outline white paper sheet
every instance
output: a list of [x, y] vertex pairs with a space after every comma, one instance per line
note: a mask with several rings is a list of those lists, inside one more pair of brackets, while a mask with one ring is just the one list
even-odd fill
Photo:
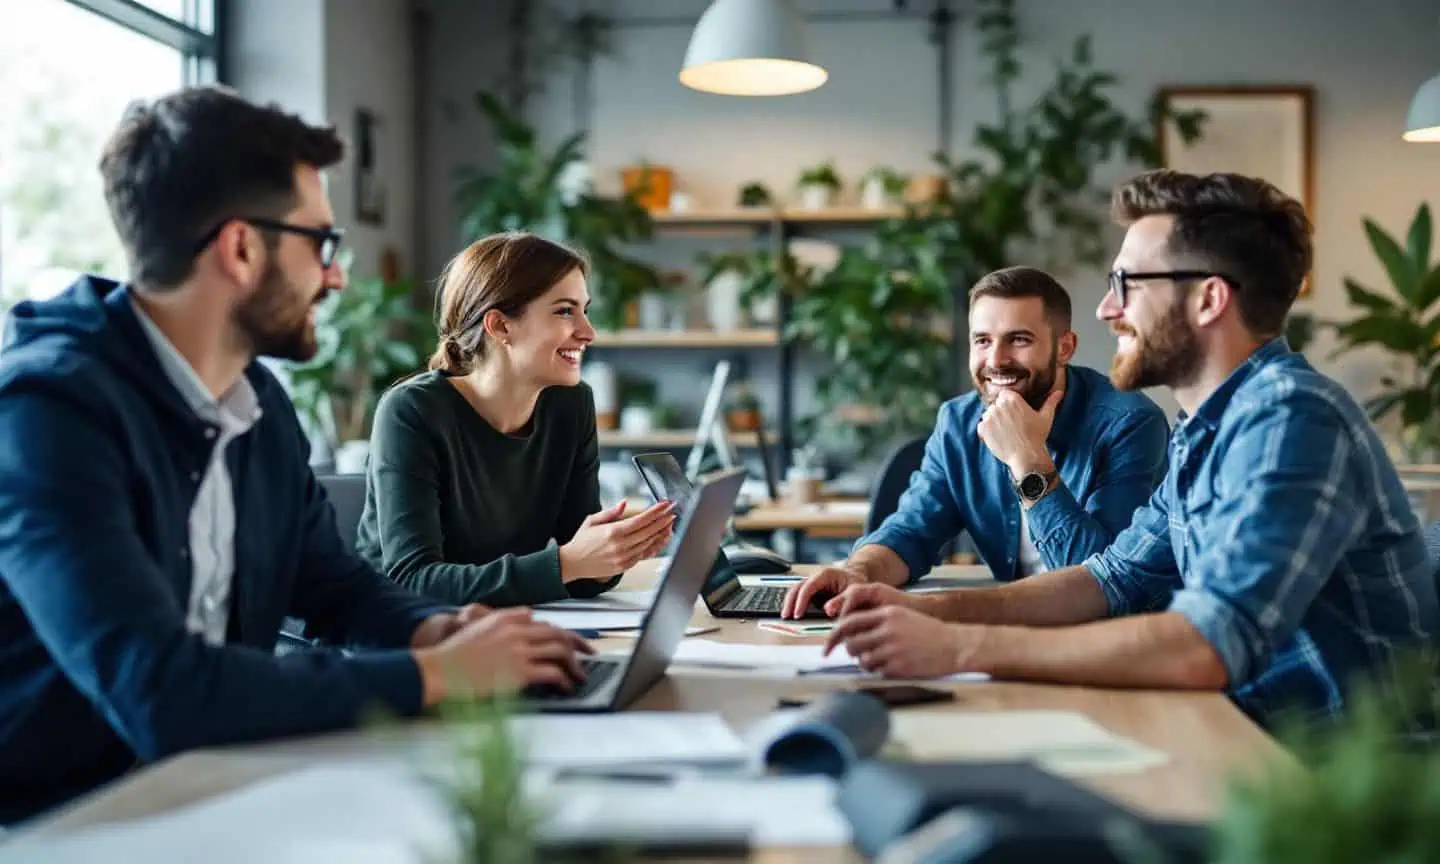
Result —
[[[453, 823], [442, 801], [413, 765], [398, 760], [358, 756], [258, 781], [236, 791], [149, 818], [91, 828], [58, 837], [29, 837], [0, 845], [0, 861], [33, 864], [91, 864], [98, 861], [135, 862], [203, 861], [213, 864], [419, 864], [457, 860]], [[783, 845], [842, 844], [849, 841], [849, 827], [834, 806], [835, 786], [826, 778], [764, 778], [685, 776], [664, 784], [607, 781], [596, 779], [554, 781], [551, 768], [527, 771], [527, 790], [542, 812], [552, 814], [541, 830], [553, 836], [629, 834], [634, 837], [674, 837], [689, 831], [705, 833], [725, 825], [750, 832], [751, 843]], [[615, 719], [640, 718], [627, 737], [656, 734], [658, 726], [643, 715], [620, 714]], [[533, 733], [574, 735], [574, 728], [550, 728], [530, 723]], [[697, 727], [701, 719], [683, 721], [704, 737], [716, 734]], [[711, 739], [708, 746], [690, 748], [714, 750], [720, 743]], [[669, 738], [680, 726], [669, 726], [662, 737]]]
[[512, 719], [516, 738], [526, 742], [531, 764], [578, 766], [665, 762], [702, 763], [741, 763], [749, 755], [739, 738], [719, 714], [707, 713], [626, 711], [612, 714], [582, 715], [528, 715]]
[[1077, 776], [1138, 771], [1168, 762], [1167, 754], [1111, 732], [1080, 713], [1061, 711], [983, 711], [971, 712], [937, 711], [916, 708], [892, 712], [890, 741], [896, 746], [896, 754], [920, 760], [961, 760], [1032, 759], [1042, 767], [1060, 775]]
[[835, 805], [836, 784], [827, 777], [716, 778], [696, 775], [671, 784], [564, 782], [551, 789], [557, 804], [553, 830], [586, 832], [594, 827], [630, 830], [642, 835], [663, 836], [694, 826], [737, 826], [748, 831], [752, 844], [778, 846], [846, 845], [852, 840], [849, 825]]
[[640, 628], [646, 611], [582, 611], [537, 609], [532, 613], [535, 620], [545, 622], [560, 628], [574, 630], [620, 630]]
[[[678, 666], [690, 665], [705, 668], [733, 669], [768, 674], [791, 675], [852, 675], [858, 677], [877, 677], [859, 669], [856, 662], [843, 645], [838, 646], [827, 656], [822, 655], [823, 643], [766, 645], [731, 643], [700, 639], [686, 639], [678, 648], [672, 664]], [[988, 681], [988, 676], [980, 673], [960, 673], [939, 680]]]

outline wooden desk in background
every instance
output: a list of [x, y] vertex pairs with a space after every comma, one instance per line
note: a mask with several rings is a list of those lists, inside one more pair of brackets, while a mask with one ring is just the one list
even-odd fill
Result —
[[868, 502], [863, 499], [832, 499], [809, 505], [796, 506], [783, 502], [766, 501], [758, 503], [746, 512], [737, 515], [734, 520], [734, 528], [740, 531], [798, 530], [812, 536], [855, 537], [862, 535], [869, 510]]
[[[1078, 712], [1116, 733], [1167, 753], [1169, 762], [1143, 771], [1090, 778], [1082, 782], [1145, 815], [1200, 821], [1216, 814], [1225, 777], [1287, 757], [1278, 745], [1218, 693], [1127, 691], [1001, 682], [927, 682], [956, 690], [960, 698], [942, 710], [957, 712], [1052, 709]], [[134, 819], [171, 810], [294, 770], [388, 746], [381, 733], [357, 731], [270, 744], [238, 746], [191, 752], [164, 761], [77, 802], [68, 809], [23, 829], [21, 833], [58, 834], [91, 825]], [[672, 667], [670, 674], [635, 705], [633, 709], [719, 712], [739, 732], [775, 708], [776, 698], [800, 687], [794, 679], [748, 677], [720, 671]], [[794, 644], [798, 639], [758, 628], [753, 621], [713, 619], [697, 604], [695, 624], [719, 625], [721, 631], [704, 637], [737, 642]], [[749, 860], [757, 862], [860, 862], [858, 852], [838, 848], [760, 849]], [[983, 567], [947, 568], [936, 571], [936, 581], [960, 586], [989, 580]], [[621, 588], [645, 588], [654, 584], [655, 562], [645, 562], [626, 575]], [[855, 679], [816, 677], [803, 680], [805, 691], [852, 686]], [[614, 636], [596, 643], [600, 651], [623, 650], [632, 640]], [[405, 731], [418, 735], [434, 734], [431, 723], [417, 721]], [[263, 825], [236, 826], [237, 832], [263, 830]]]

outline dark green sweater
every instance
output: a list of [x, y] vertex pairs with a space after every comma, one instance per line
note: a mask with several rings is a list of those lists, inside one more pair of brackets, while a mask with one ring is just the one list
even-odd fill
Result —
[[588, 386], [546, 388], [540, 396], [531, 422], [521, 434], [503, 435], [479, 415], [441, 372], [431, 371], [407, 380], [386, 393], [379, 401], [372, 434], [365, 505], [358, 530], [357, 547], [377, 568], [408, 589], [445, 602], [510, 606], [597, 595], [619, 581], [579, 580], [565, 585], [561, 579], [557, 544], [569, 542], [586, 516], [600, 509], [598, 477], [599, 458], [593, 398]]

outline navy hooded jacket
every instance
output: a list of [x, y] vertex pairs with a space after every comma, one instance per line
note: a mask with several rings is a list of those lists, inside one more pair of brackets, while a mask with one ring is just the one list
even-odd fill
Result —
[[[167, 379], [136, 317], [127, 287], [93, 277], [80, 280], [54, 300], [17, 304], [0, 362], [0, 823], [19, 821], [112, 779], [134, 766], [192, 748], [318, 732], [354, 725], [370, 707], [408, 716], [421, 710], [421, 681], [407, 644], [423, 618], [447, 609], [405, 591], [379, 575], [340, 539], [332, 508], [307, 463], [309, 449], [288, 396], [265, 367], [253, 362], [245, 369], [264, 416], [226, 449], [236, 509], [235, 564], [227, 645], [211, 647], [184, 625], [191, 580], [187, 523], [215, 434]], [[308, 630], [328, 642], [376, 648], [370, 653], [315, 649], [275, 656], [277, 633], [287, 614], [306, 619]]]

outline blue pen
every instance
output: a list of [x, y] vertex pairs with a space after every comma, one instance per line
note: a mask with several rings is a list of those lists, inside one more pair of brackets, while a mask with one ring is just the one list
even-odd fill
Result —
[[581, 638], [592, 639], [597, 639], [601, 637], [601, 633], [599, 630], [587, 629], [573, 629], [570, 631]]
[[785, 576], [761, 576], [758, 581], [762, 582], [779, 583], [796, 583], [802, 581], [802, 577], [793, 575]]

